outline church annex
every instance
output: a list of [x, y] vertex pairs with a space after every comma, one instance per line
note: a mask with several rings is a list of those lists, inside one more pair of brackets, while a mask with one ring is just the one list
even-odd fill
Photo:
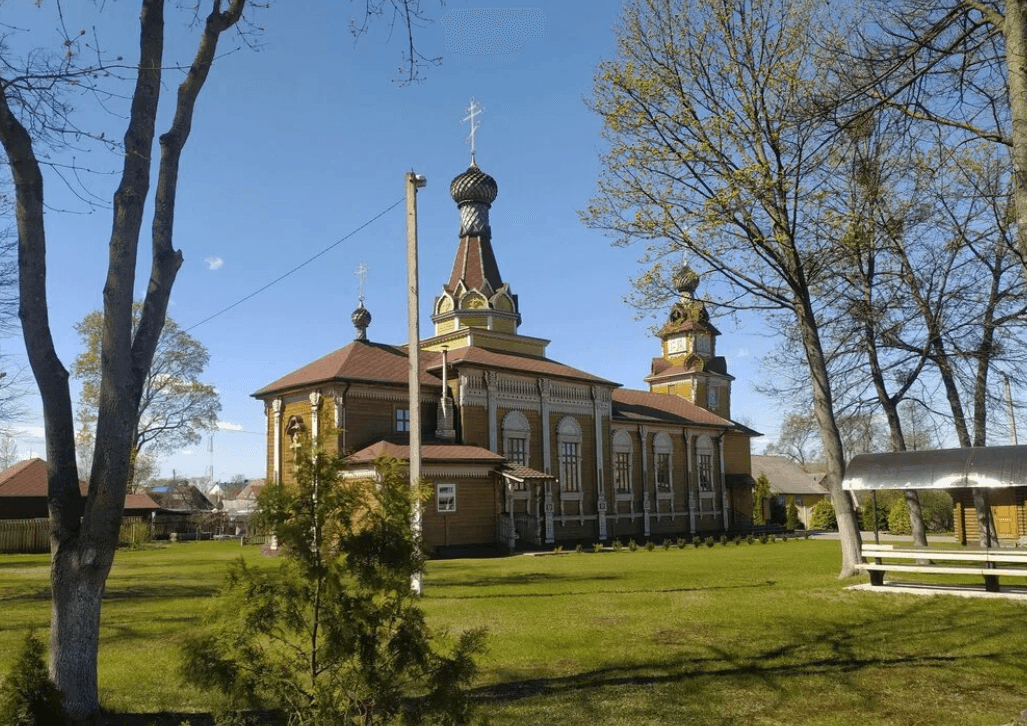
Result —
[[[489, 211], [498, 194], [497, 182], [473, 164], [451, 182], [450, 192], [459, 209], [460, 229], [453, 267], [433, 305], [434, 335], [421, 341], [422, 475], [435, 490], [423, 513], [424, 544], [433, 549], [482, 545], [536, 548], [633, 538], [639, 542], [744, 529], [752, 524], [750, 441], [757, 433], [730, 420], [731, 378], [716, 351], [718, 332], [695, 293], [699, 277], [686, 266], [674, 278], [680, 297], [659, 333], [662, 354], [652, 360], [648, 391], [634, 390], [545, 357], [548, 340], [522, 335], [518, 298], [501, 275], [492, 245]], [[267, 416], [267, 479], [289, 482], [297, 433], [336, 431], [327, 445], [348, 453], [352, 476], [373, 475], [373, 460], [383, 452], [404, 460], [409, 457], [408, 361], [405, 346], [373, 342], [366, 334], [372, 318], [362, 303], [352, 315], [357, 337], [350, 344], [261, 388], [252, 395], [264, 403]]]

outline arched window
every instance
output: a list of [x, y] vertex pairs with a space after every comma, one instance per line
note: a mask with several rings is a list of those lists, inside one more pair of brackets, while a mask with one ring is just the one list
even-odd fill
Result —
[[529, 457], [530, 425], [524, 414], [519, 411], [510, 411], [504, 417], [502, 423], [503, 447], [503, 454], [509, 462], [528, 467]]
[[673, 449], [671, 439], [667, 433], [661, 432], [654, 439], [654, 449], [655, 479], [658, 493], [668, 493], [672, 491], [672, 453]]
[[703, 435], [698, 438], [696, 446], [696, 455], [698, 482], [700, 495], [700, 509], [704, 511], [712, 511], [716, 509], [714, 496], [713, 471], [714, 445], [712, 441], [708, 435]]
[[614, 459], [614, 479], [615, 493], [626, 498], [630, 498], [632, 491], [632, 461], [633, 449], [630, 435], [625, 430], [619, 430], [614, 433], [612, 442]]
[[568, 416], [560, 420], [557, 429], [557, 438], [560, 469], [561, 488], [564, 493], [580, 493], [581, 487], [581, 444], [582, 440], [581, 429], [576, 420]]

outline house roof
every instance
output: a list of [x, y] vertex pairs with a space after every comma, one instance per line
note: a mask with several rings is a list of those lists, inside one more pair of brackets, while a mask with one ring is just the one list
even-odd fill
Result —
[[[275, 381], [266, 385], [251, 395], [260, 398], [281, 390], [306, 386], [315, 383], [340, 379], [365, 381], [375, 383], [404, 384], [408, 382], [408, 358], [405, 348], [362, 340], [355, 340], [350, 344], [298, 369]], [[438, 387], [442, 384], [438, 378], [425, 372], [425, 368], [441, 356], [424, 351], [420, 358], [422, 371], [420, 378], [422, 385]]]
[[761, 435], [746, 427], [723, 418], [677, 395], [662, 393], [655, 393], [631, 389], [615, 389], [613, 393], [613, 411], [612, 415], [615, 420], [679, 424], [677, 425], [700, 424], [734, 429], [753, 435]]
[[[421, 459], [425, 462], [477, 462], [495, 464], [505, 461], [504, 457], [481, 447], [451, 444], [426, 443], [421, 446]], [[410, 448], [408, 443], [394, 442], [386, 440], [381, 440], [350, 455], [347, 459], [347, 463], [365, 463], [373, 461], [380, 455], [388, 455], [400, 460], [408, 460]]]
[[[20, 462], [0, 473], [0, 497], [46, 497], [48, 493], [47, 463], [37, 457]], [[159, 505], [145, 493], [126, 494], [124, 507], [129, 510], [146, 509], [158, 509]], [[79, 480], [79, 486], [82, 496], [88, 495], [88, 482]]]
[[824, 473], [810, 473], [791, 460], [784, 456], [752, 455], [751, 460], [751, 469], [755, 478], [764, 473], [770, 484], [772, 494], [827, 494], [828, 490], [820, 484]]
[[244, 500], [255, 499], [266, 484], [266, 479], [256, 479], [246, 484], [246, 486], [241, 489], [235, 498], [237, 500]]
[[514, 479], [518, 481], [555, 479], [554, 475], [536, 470], [520, 465], [515, 465], [507, 469], [505, 469], [501, 472], [503, 476]]

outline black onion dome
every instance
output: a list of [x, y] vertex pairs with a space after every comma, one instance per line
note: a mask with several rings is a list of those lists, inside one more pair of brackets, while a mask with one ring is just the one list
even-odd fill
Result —
[[372, 317], [369, 311], [362, 304], [352, 313], [351, 320], [357, 330], [358, 335], [357, 340], [366, 340], [366, 331], [370, 324]]
[[700, 279], [698, 274], [693, 271], [686, 263], [673, 275], [673, 282], [676, 290], [680, 293], [692, 295], [698, 287]]
[[498, 195], [498, 185], [494, 178], [479, 169], [476, 165], [472, 164], [467, 170], [453, 179], [450, 188], [451, 196], [458, 205], [467, 202], [476, 202], [491, 205]]

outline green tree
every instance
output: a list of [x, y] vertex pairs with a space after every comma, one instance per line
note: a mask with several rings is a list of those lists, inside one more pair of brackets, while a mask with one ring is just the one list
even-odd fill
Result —
[[59, 726], [66, 722], [61, 693], [49, 678], [44, 658], [44, 646], [31, 630], [26, 636], [8, 674], [0, 683], [0, 724], [7, 726]]
[[824, 498], [819, 501], [814, 506], [811, 513], [810, 528], [821, 530], [833, 530], [837, 528], [837, 520], [834, 507], [830, 499]]
[[766, 504], [770, 497], [770, 483], [765, 473], [761, 471], [755, 482], [753, 493], [753, 523], [757, 525], [765, 525], [767, 520], [766, 511]]
[[[233, 55], [218, 44], [235, 30], [241, 47], [259, 27], [242, 22], [248, 0], [211, 0], [207, 3], [174, 3], [186, 15], [197, 42], [192, 60], [165, 57], [165, 0], [138, 0], [138, 58], [126, 60], [92, 44], [100, 32], [69, 33], [62, 16], [51, 28], [37, 29], [31, 38], [56, 38], [55, 48], [29, 48], [19, 55], [8, 32], [0, 40], [0, 144], [6, 154], [13, 195], [18, 243], [19, 316], [28, 358], [40, 394], [45, 433], [50, 517], [52, 603], [49, 664], [52, 678], [65, 696], [65, 705], [73, 719], [85, 720], [98, 711], [97, 672], [101, 600], [116, 548], [131, 465], [139, 406], [167, 313], [169, 298], [184, 256], [173, 245], [180, 165], [192, 128], [196, 106], [217, 57]], [[87, 499], [80, 495], [75, 425], [68, 370], [59, 357], [50, 326], [47, 289], [47, 235], [44, 170], [60, 168], [69, 143], [79, 159], [87, 144], [115, 151], [120, 168], [112, 177], [118, 181], [110, 204], [112, 221], [106, 251], [99, 400]], [[424, 60], [414, 52], [412, 35], [421, 18], [420, 0], [369, 0], [363, 8], [370, 18], [381, 13], [407, 26], [407, 80], [414, 80]], [[91, 129], [74, 111], [94, 98], [106, 118], [125, 120], [124, 131]], [[146, 290], [137, 324], [132, 318], [138, 258], [149, 259]], [[139, 255], [145, 217], [150, 212], [150, 254]], [[162, 94], [173, 82], [163, 74], [169, 66], [178, 82], [177, 94], [162, 105]], [[85, 3], [100, 13], [114, 11], [111, 3]], [[59, 181], [81, 175], [75, 167]], [[184, 47], [181, 35], [167, 49]], [[44, 10], [61, 3], [35, 3]], [[168, 123], [158, 136], [157, 122]], [[102, 17], [92, 27], [103, 28]]]
[[795, 530], [800, 528], [802, 523], [800, 521], [798, 509], [794, 497], [789, 497], [788, 500], [786, 520], [785, 525], [788, 530]]
[[672, 287], [663, 261], [686, 254], [725, 287], [725, 296], [734, 306], [768, 310], [795, 327], [808, 368], [813, 413], [817, 422], [826, 469], [825, 482], [838, 512], [842, 557], [841, 576], [853, 575], [860, 558], [860, 534], [855, 510], [841, 486], [845, 462], [825, 352], [821, 340], [817, 290], [831, 284], [835, 230], [824, 216], [823, 191], [833, 175], [831, 145], [836, 130], [818, 111], [834, 69], [813, 50], [832, 32], [829, 9], [814, 0], [729, 0], [713, 3], [694, 0], [632, 0], [625, 5], [618, 29], [617, 58], [600, 63], [595, 76], [593, 108], [602, 117], [607, 145], [595, 197], [583, 215], [589, 225], [612, 232], [620, 244], [645, 243], [648, 268], [635, 282], [642, 305], [661, 302]]
[[[209, 354], [204, 346], [169, 317], [164, 322], [149, 372], [144, 381], [140, 399], [132, 452], [132, 487], [136, 482], [136, 474], [150, 464], [155, 457], [200, 442], [202, 432], [215, 429], [221, 406], [219, 396], [214, 386], [202, 382], [200, 378], [209, 360]], [[85, 349], [73, 360], [72, 375], [82, 381], [78, 415], [81, 431], [96, 421], [102, 372], [101, 355], [103, 325], [103, 314], [98, 310], [85, 316], [75, 327]], [[143, 304], [137, 302], [133, 307], [133, 326], [138, 327]]]
[[892, 502], [888, 511], [888, 529], [890, 533], [901, 535], [908, 535], [912, 533], [911, 525], [908, 510], [905, 499], [901, 497], [897, 497]]
[[411, 525], [411, 511], [426, 495], [428, 489], [412, 490], [401, 463], [388, 457], [377, 460], [378, 482], [342, 478], [342, 456], [328, 455], [321, 446], [311, 447], [308, 438], [297, 461], [296, 485], [269, 484], [260, 495], [260, 519], [276, 534], [285, 554], [280, 568], [272, 573], [251, 569], [241, 560], [232, 566], [211, 614], [208, 630], [188, 638], [182, 674], [196, 686], [219, 689], [233, 704], [286, 709], [293, 724], [306, 724], [469, 723], [472, 704], [465, 687], [476, 672], [474, 656], [484, 648], [484, 630], [464, 631], [445, 653], [426, 622], [410, 583], [412, 575], [423, 570], [425, 558]]

